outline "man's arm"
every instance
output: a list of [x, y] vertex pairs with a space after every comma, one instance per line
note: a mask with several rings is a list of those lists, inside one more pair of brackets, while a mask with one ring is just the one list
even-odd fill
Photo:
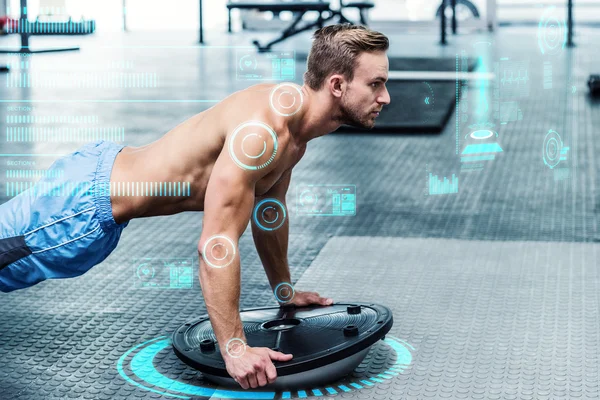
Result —
[[[278, 284], [285, 282], [291, 285], [291, 279], [287, 255], [288, 249], [289, 227], [288, 218], [286, 218], [282, 226], [275, 230], [269, 231], [264, 230], [259, 227], [253, 217], [252, 220], [252, 232], [256, 248], [268, 278], [271, 288], [274, 290]], [[261, 196], [257, 196], [255, 200], [255, 205], [265, 199], [275, 199], [282, 203], [286, 210], [288, 217], [286, 202], [286, 195], [291, 178], [291, 168], [281, 178], [279, 182], [275, 185], [265, 194]], [[274, 219], [267, 215], [268, 218]]]
[[243, 170], [232, 163], [225, 150], [216, 161], [206, 190], [202, 233], [198, 247], [200, 266], [199, 271], [201, 287], [213, 329], [222, 353], [226, 352], [226, 343], [234, 337], [246, 342], [239, 313], [240, 285], [240, 257], [238, 249], [239, 238], [246, 229], [253, 208], [255, 176], [253, 172]]
[[240, 289], [240, 257], [238, 247], [239, 239], [247, 227], [253, 208], [256, 182], [268, 172], [267, 168], [258, 170], [242, 169], [235, 164], [227, 150], [227, 142], [214, 165], [207, 187], [204, 204], [204, 214], [202, 234], [198, 246], [200, 264], [199, 268], [200, 282], [212, 327], [228, 372], [244, 389], [262, 386], [275, 381], [277, 374], [272, 360], [288, 361], [293, 357], [267, 348], [247, 346], [239, 311]]

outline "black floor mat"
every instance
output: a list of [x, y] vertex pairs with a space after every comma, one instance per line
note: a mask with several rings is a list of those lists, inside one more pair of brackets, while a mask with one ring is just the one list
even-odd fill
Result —
[[[385, 106], [377, 119], [376, 124], [372, 131], [396, 133], [440, 133], [451, 115], [456, 101], [456, 83], [452, 81], [405, 81], [393, 80], [386, 83], [391, 99], [391, 103]], [[366, 129], [343, 126], [336, 132], [366, 132]]]
[[[456, 101], [456, 81], [389, 80], [386, 85], [391, 97], [391, 103], [383, 109], [372, 131], [391, 133], [440, 133], [451, 115]], [[456, 60], [452, 58], [403, 58], [389, 57], [389, 71], [456, 71]], [[369, 130], [344, 125], [336, 132], [368, 132]], [[469, 60], [469, 72], [476, 67], [476, 60]], [[301, 54], [296, 56], [299, 63], [306, 59], [306, 54]]]

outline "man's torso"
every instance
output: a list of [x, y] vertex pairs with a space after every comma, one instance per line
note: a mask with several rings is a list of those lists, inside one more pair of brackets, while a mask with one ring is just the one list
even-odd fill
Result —
[[142, 147], [125, 147], [116, 158], [111, 177], [111, 184], [139, 182], [144, 185], [150, 184], [161, 185], [190, 183], [189, 196], [186, 190], [177, 195], [162, 196], [156, 195], [126, 196], [110, 193], [114, 218], [118, 224], [133, 218], [173, 214], [185, 211], [203, 211], [206, 190], [215, 162], [221, 153], [228, 134], [241, 124], [250, 120], [260, 120], [273, 128], [277, 135], [278, 143], [275, 166], [261, 179], [255, 185], [256, 196], [266, 193], [281, 177], [285, 172], [293, 167], [302, 157], [306, 147], [295, 143], [289, 132], [288, 124], [295, 117], [282, 117], [272, 111], [269, 105], [270, 93], [275, 84], [260, 84], [235, 93], [209, 109], [192, 117], [171, 130], [158, 140]]

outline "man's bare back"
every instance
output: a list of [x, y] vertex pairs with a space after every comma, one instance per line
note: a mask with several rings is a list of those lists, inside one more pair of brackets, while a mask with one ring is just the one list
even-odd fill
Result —
[[[171, 130], [158, 140], [142, 147], [125, 147], [116, 158], [111, 177], [111, 184], [118, 182], [190, 182], [190, 195], [174, 196], [125, 196], [111, 195], [113, 215], [118, 224], [134, 218], [174, 214], [186, 211], [203, 211], [206, 191], [216, 160], [223, 151], [228, 134], [247, 121], [261, 121], [271, 127], [277, 136], [276, 162], [268, 173], [255, 184], [255, 192], [257, 196], [264, 194], [279, 181], [283, 174], [294, 166], [302, 157], [306, 148], [305, 143], [298, 143], [290, 133], [290, 128], [302, 117], [302, 113], [290, 116], [283, 116], [273, 111], [270, 102], [271, 93], [277, 84], [259, 84], [237, 92], [229, 96], [215, 106], [192, 117]], [[303, 90], [297, 85], [291, 83], [286, 85], [292, 85], [298, 90]]]

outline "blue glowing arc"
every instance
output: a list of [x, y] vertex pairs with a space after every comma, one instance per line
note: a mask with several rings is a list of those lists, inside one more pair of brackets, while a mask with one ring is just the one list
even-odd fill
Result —
[[[155, 368], [153, 361], [157, 354], [172, 344], [167, 336], [162, 336], [145, 342], [134, 347], [122, 355], [117, 363], [117, 369], [120, 375], [128, 382], [142, 389], [167, 396], [184, 399], [188, 399], [192, 396], [211, 397], [226, 399], [274, 399], [277, 393], [272, 391], [247, 391], [225, 390], [192, 385], [169, 378], [163, 375]], [[362, 380], [344, 385], [326, 387], [325, 390], [330, 394], [335, 394], [339, 391], [348, 392], [361, 389], [367, 386], [373, 386], [386, 380], [392, 379], [412, 363], [412, 352], [415, 348], [400, 339], [389, 336], [382, 341], [395, 351], [396, 359], [393, 365], [386, 371]], [[128, 363], [135, 380], [127, 374], [124, 367], [131, 354], [137, 351]], [[282, 392], [281, 399], [291, 398], [291, 392]], [[297, 391], [299, 397], [306, 397], [306, 390]], [[310, 390], [316, 395], [320, 395], [321, 391], [317, 388]], [[141, 380], [144, 384], [137, 382]]]
[[[286, 208], [282, 202], [274, 198], [268, 198], [261, 201], [255, 206], [253, 214], [253, 218], [256, 225], [261, 229], [265, 231], [273, 231], [279, 229], [284, 223], [287, 217]], [[281, 208], [283, 216], [280, 223], [276, 226], [269, 227], [264, 225], [261, 221], [258, 215], [258, 211], [264, 203], [273, 203], [277, 206]], [[277, 217], [273, 222], [277, 221], [279, 218], [279, 213], [277, 213]], [[272, 223], [264, 219], [264, 220], [268, 224]], [[269, 206], [275, 209], [275, 207]], [[261, 211], [261, 217], [263, 214]]]

